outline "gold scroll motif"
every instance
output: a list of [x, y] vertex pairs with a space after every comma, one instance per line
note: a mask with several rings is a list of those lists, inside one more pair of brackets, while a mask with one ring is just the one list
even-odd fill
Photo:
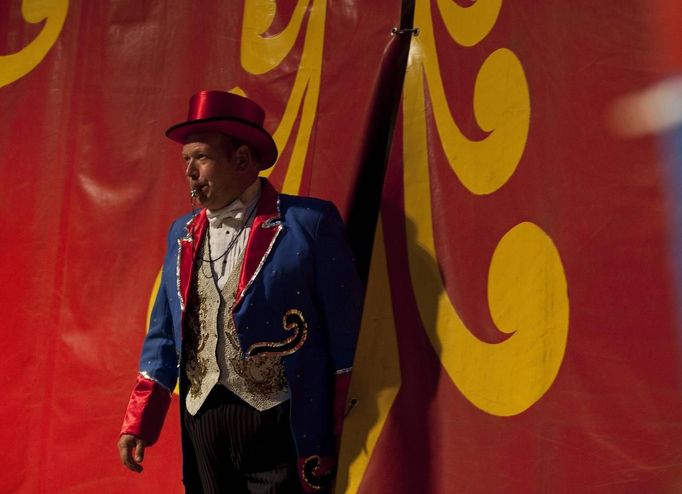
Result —
[[[326, 0], [298, 0], [288, 24], [280, 33], [270, 36], [265, 34], [275, 18], [277, 4], [276, 0], [245, 0], [241, 45], [241, 62], [244, 69], [254, 75], [264, 74], [277, 68], [290, 53], [300, 33], [307, 12], [307, 24], [300, 62], [292, 89], [279, 125], [272, 135], [280, 153], [292, 139], [292, 131], [297, 119], [300, 118], [297, 134], [294, 139], [292, 154], [282, 188], [284, 193], [297, 193], [299, 190], [313, 126], [315, 121], [320, 90], [325, 21], [327, 5]], [[263, 172], [263, 176], [269, 176], [274, 167]]]
[[[403, 98], [404, 112], [403, 153], [406, 221], [409, 231], [415, 231], [408, 239], [408, 261], [415, 296], [424, 327], [447, 373], [464, 396], [479, 409], [496, 416], [511, 416], [524, 412], [547, 392], [557, 375], [565, 352], [569, 322], [569, 306], [566, 277], [558, 250], [551, 238], [542, 228], [531, 222], [519, 223], [503, 235], [492, 254], [488, 274], [488, 304], [493, 323], [507, 338], [497, 344], [481, 341], [467, 328], [448, 296], [438, 263], [433, 228], [426, 123], [426, 82], [440, 142], [453, 173], [472, 194], [489, 195], [503, 187], [514, 173], [523, 155], [530, 123], [530, 99], [528, 85], [521, 62], [511, 50], [503, 48], [493, 51], [482, 64], [476, 77], [473, 100], [474, 115], [480, 128], [489, 134], [479, 142], [467, 139], [458, 127], [448, 107], [436, 49], [430, 0], [416, 0], [415, 23], [421, 33], [412, 42]], [[480, 0], [466, 8], [446, 0], [437, 0], [438, 10], [452, 40], [462, 47], [473, 46], [482, 40], [496, 24], [502, 0]]]
[[27, 23], [36, 24], [44, 21], [45, 23], [41, 31], [33, 41], [19, 51], [8, 55], [0, 55], [0, 88], [15, 82], [29, 73], [40, 63], [58, 39], [65, 21], [68, 9], [68, 0], [23, 0], [21, 8], [23, 18]]

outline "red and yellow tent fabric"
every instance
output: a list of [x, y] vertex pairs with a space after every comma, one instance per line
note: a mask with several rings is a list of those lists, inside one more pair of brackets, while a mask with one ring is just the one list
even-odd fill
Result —
[[283, 191], [333, 199], [348, 220], [349, 235], [368, 276], [367, 296], [341, 452], [337, 493], [673, 493], [682, 492], [682, 412], [676, 211], [678, 200], [656, 135], [623, 135], [613, 115], [623, 97], [645, 90], [680, 69], [679, 26], [682, 15], [676, 1], [630, 1], [379, 0], [371, 2], [318, 0], [162, 1], [8, 0], [0, 4], [0, 148], [2, 219], [0, 268], [4, 342], [0, 492], [181, 492], [178, 407], [175, 398], [159, 443], [148, 450], [141, 476], [125, 471], [114, 446], [131, 386], [169, 222], [190, 208], [178, 147], [162, 136], [166, 127], [183, 119], [188, 97], [199, 89], [226, 89], [249, 95], [261, 103], [282, 156], [269, 176]]

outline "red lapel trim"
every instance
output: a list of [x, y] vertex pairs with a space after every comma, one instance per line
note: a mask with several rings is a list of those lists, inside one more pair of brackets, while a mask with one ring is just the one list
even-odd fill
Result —
[[247, 243], [244, 255], [237, 293], [235, 299], [235, 308], [240, 302], [245, 292], [251, 285], [259, 273], [281, 229], [279, 206], [279, 194], [267, 179], [261, 179], [262, 186], [260, 199], [257, 208], [257, 214], [254, 220]]
[[179, 250], [178, 254], [177, 271], [178, 294], [180, 301], [181, 310], [184, 314], [189, 293], [190, 286], [193, 274], [195, 256], [198, 251], [200, 243], [208, 224], [205, 210], [202, 210], [187, 223], [186, 228], [187, 232], [185, 237], [178, 239]]

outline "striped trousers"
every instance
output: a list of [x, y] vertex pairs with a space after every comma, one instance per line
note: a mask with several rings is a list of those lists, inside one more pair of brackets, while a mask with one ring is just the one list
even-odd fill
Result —
[[289, 423], [289, 401], [285, 402], [261, 413], [221, 385], [216, 385], [196, 415], [192, 416], [185, 409], [183, 419], [187, 435], [190, 439], [196, 456], [197, 470], [205, 494], [299, 494], [301, 490], [296, 470], [296, 453]]

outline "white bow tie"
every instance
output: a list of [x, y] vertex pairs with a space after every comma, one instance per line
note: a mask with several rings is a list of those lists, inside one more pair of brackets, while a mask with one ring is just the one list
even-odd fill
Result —
[[219, 210], [213, 211], [207, 211], [207, 218], [209, 222], [209, 225], [215, 228], [219, 228], [222, 224], [226, 224], [243, 221], [246, 211], [246, 207], [239, 199], [229, 205]]

